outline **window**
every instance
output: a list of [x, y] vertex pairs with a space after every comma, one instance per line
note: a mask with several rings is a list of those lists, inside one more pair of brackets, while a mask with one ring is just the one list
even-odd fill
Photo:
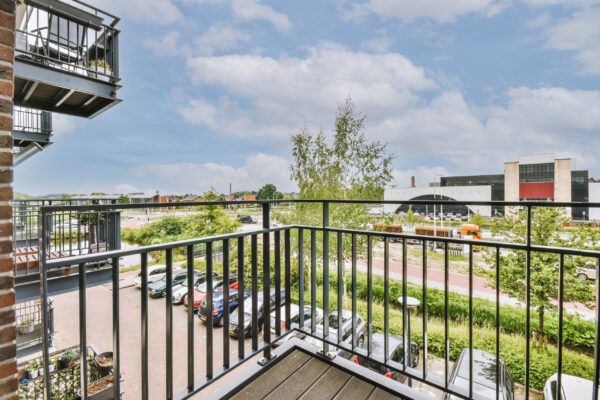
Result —
[[519, 175], [521, 183], [534, 182], [554, 182], [554, 163], [544, 163], [540, 164], [529, 164], [519, 165]]

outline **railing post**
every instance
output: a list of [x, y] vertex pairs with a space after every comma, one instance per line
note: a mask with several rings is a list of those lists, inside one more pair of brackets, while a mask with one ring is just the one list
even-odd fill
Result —
[[323, 222], [323, 298], [323, 310], [324, 314], [323, 325], [323, 354], [328, 354], [328, 345], [326, 341], [329, 336], [329, 233], [327, 229], [329, 226], [329, 202], [325, 201], [322, 204]]
[[[271, 312], [270, 291], [270, 234], [266, 231], [263, 235], [263, 294], [264, 298], [263, 309], [263, 338], [265, 343], [264, 356], [265, 360], [270, 360], [272, 357], [270, 345], [270, 316]], [[270, 229], [270, 203], [265, 201], [262, 205], [263, 229]]]
[[41, 253], [38, 262], [42, 266], [39, 268], [40, 272], [41, 310], [43, 327], [42, 338], [42, 350], [43, 360], [44, 378], [43, 376], [44, 383], [45, 399], [51, 399], [52, 397], [49, 373], [49, 360], [50, 362], [49, 349], [50, 346], [49, 339], [48, 301], [48, 292], [46, 262], [46, 254], [47, 250], [46, 245], [46, 239], [45, 234], [48, 228], [47, 223], [47, 216], [43, 205], [40, 209], [41, 227]]

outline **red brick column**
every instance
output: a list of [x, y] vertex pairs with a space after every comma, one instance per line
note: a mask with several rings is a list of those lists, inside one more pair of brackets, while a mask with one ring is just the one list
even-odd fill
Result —
[[13, 230], [12, 221], [12, 209], [9, 203], [12, 198], [13, 161], [12, 152], [13, 141], [12, 136], [13, 86], [13, 71], [15, 28], [15, 6], [16, 0], [0, 0], [0, 398], [17, 398], [17, 390], [18, 382], [16, 372], [16, 338], [14, 269], [11, 255]]

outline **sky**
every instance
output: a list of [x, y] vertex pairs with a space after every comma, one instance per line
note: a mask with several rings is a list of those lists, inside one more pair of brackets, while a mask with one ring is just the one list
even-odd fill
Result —
[[386, 143], [388, 153], [394, 155], [394, 184], [407, 187], [413, 174], [420, 186], [446, 175], [502, 173], [504, 163], [528, 154], [547, 153], [574, 158], [578, 169], [590, 169], [590, 177], [600, 177], [600, 0], [269, 0], [86, 0], [120, 17], [120, 39], [121, 103], [91, 120], [54, 114], [54, 144], [14, 169], [14, 190], [34, 195], [56, 193], [127, 192], [202, 193], [212, 187], [219, 192], [248, 190], [255, 190], [271, 182], [284, 192], [297, 188], [290, 180], [291, 136], [304, 129], [331, 135], [337, 106], [350, 96], [365, 118], [365, 136]]

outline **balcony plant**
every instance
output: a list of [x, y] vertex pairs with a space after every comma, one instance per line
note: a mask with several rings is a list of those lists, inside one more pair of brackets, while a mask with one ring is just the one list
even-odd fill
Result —
[[73, 349], [69, 349], [60, 355], [59, 362], [59, 369], [63, 369], [68, 368], [76, 364], [79, 359], [79, 354]]
[[32, 380], [38, 377], [39, 375], [39, 370], [41, 365], [38, 360], [30, 360], [26, 368], [26, 370], [28, 373], [29, 379]]
[[26, 318], [20, 320], [17, 326], [18, 333], [22, 335], [24, 335], [31, 334], [34, 330], [35, 327], [33, 318]]
[[49, 368], [49, 372], [53, 372], [56, 370], [57, 364], [59, 360], [58, 357], [53, 357], [51, 358], [50, 359]]
[[90, 63], [90, 76], [108, 82], [111, 77], [106, 75], [112, 75], [112, 69], [110, 65], [104, 60], [91, 60]]

